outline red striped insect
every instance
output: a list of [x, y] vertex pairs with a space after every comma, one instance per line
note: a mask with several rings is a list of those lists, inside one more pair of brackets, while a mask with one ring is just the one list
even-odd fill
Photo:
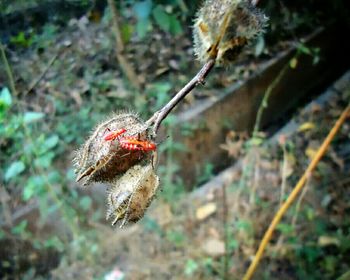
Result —
[[156, 150], [156, 144], [153, 142], [149, 141], [145, 141], [139, 140], [135, 138], [131, 137], [127, 137], [123, 138], [120, 138], [119, 141], [121, 147], [128, 150], [134, 150], [147, 151], [151, 151]]
[[118, 139], [119, 140], [121, 135], [125, 133], [126, 131], [126, 129], [122, 128], [123, 129], [119, 129], [114, 131], [110, 131], [111, 130], [109, 128], [105, 129], [109, 131], [111, 132], [108, 133], [104, 136], [104, 140], [108, 141], [112, 141], [116, 139]]

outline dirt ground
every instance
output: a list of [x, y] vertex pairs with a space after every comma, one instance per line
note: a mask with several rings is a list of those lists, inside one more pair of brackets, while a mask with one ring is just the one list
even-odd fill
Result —
[[[80, 279], [89, 278], [110, 267], [109, 279], [223, 279], [225, 272], [225, 256], [227, 254], [229, 279], [240, 279], [254, 254], [260, 239], [281, 201], [285, 198], [330, 129], [347, 104], [350, 94], [350, 74], [348, 71], [343, 78], [333, 85], [319, 98], [295, 114], [292, 121], [278, 133], [259, 147], [244, 148], [245, 141], [229, 140], [236, 134], [230, 133], [224, 147], [235, 157], [236, 163], [193, 193], [184, 195], [180, 202], [166, 203], [159, 198], [155, 201], [141, 222], [124, 229], [117, 228], [113, 230], [107, 226], [99, 225], [102, 234], [99, 245], [104, 257], [95, 268], [85, 266], [84, 262], [68, 267], [64, 266], [55, 270], [54, 275], [61, 279], [78, 275]], [[349, 269], [349, 248], [348, 243], [350, 183], [349, 176], [350, 161], [349, 144], [350, 126], [348, 121], [342, 128], [326, 155], [308, 181], [307, 185], [299, 199], [278, 228], [256, 275], [255, 279], [299, 279], [303, 275], [309, 279], [334, 279]], [[317, 255], [313, 256], [312, 248], [318, 248]], [[320, 267], [318, 272], [313, 271], [314, 265]]]

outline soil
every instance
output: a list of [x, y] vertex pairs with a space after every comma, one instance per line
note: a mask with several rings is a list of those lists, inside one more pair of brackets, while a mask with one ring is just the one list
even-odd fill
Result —
[[[259, 241], [274, 213], [278, 208], [281, 198], [288, 194], [305, 169], [311, 157], [347, 104], [350, 96], [350, 72], [318, 99], [294, 116], [293, 121], [262, 146], [243, 149], [245, 139], [237, 143], [237, 135], [231, 133], [235, 146], [229, 136], [225, 147], [231, 147], [230, 154], [235, 157], [237, 163], [226, 171], [226, 182], [215, 179], [192, 194], [188, 194], [180, 201], [166, 203], [160, 199], [156, 200], [140, 223], [124, 229], [112, 229], [103, 227], [103, 236], [99, 245], [105, 257], [93, 274], [105, 273], [105, 267], [111, 267], [111, 274], [123, 275], [128, 279], [222, 279], [224, 273], [223, 262], [225, 254], [225, 239], [228, 247], [229, 267], [228, 271], [229, 279], [240, 279], [256, 249]], [[257, 275], [262, 274], [266, 275], [271, 279], [299, 279], [301, 269], [308, 276], [318, 279], [333, 279], [349, 269], [349, 250], [344, 244], [350, 222], [348, 218], [350, 211], [349, 173], [350, 167], [350, 126], [347, 121], [343, 126], [326, 155], [308, 181], [305, 190], [296, 204], [296, 208], [291, 209], [281, 225], [266, 253]], [[70, 267], [63, 266], [53, 272], [60, 279], [66, 278], [78, 269], [82, 276], [93, 272], [87, 266], [74, 264]], [[309, 256], [301, 249], [305, 247], [318, 247], [321, 252], [314, 264], [319, 267], [319, 272], [315, 272], [313, 266], [304, 259]], [[324, 261], [332, 257], [338, 258], [333, 271], [324, 267]], [[298, 254], [306, 254], [304, 257], [298, 258]]]

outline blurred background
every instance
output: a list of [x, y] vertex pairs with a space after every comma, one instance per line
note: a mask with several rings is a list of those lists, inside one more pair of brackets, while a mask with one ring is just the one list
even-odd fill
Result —
[[[217, 67], [211, 72], [205, 85], [194, 90], [165, 121], [159, 141], [160, 163], [157, 171], [162, 189], [141, 222], [122, 229], [114, 228], [105, 220], [106, 202], [106, 186], [101, 184], [86, 188], [76, 183], [72, 161], [74, 153], [89, 135], [93, 127], [116, 111], [133, 110], [146, 120], [190, 80], [201, 67], [193, 53], [191, 24], [202, 1], [174, 0], [113, 1], [93, 0], [2, 0], [0, 7], [0, 279], [240, 279], [254, 254], [261, 238], [275, 211], [291, 190], [331, 127], [350, 100], [349, 43], [349, 4], [346, 0], [320, 1], [292, 1], [260, 0], [258, 5], [270, 19], [266, 32], [250, 45], [231, 67]], [[254, 279], [339, 279], [348, 279], [350, 268], [350, 125], [346, 122], [327, 154], [307, 183], [306, 188], [279, 227]]]

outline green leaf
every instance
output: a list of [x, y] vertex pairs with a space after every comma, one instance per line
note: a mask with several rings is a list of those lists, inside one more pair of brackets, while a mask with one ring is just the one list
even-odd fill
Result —
[[90, 197], [86, 196], [84, 196], [80, 201], [80, 203], [79, 203], [83, 210], [84, 209], [85, 211], [89, 210], [92, 204], [92, 201]]
[[136, 16], [139, 20], [144, 20], [148, 19], [151, 12], [152, 5], [152, 1], [150, 0], [144, 0], [146, 1], [141, 1], [137, 3], [135, 3], [133, 8]]
[[61, 240], [56, 236], [54, 236], [50, 238], [46, 240], [45, 239], [44, 246], [48, 248], [50, 248], [51, 247], [56, 249], [60, 252], [63, 252], [65, 247]]
[[62, 181], [62, 177], [59, 171], [55, 170], [56, 171], [52, 171], [48, 173], [47, 178], [50, 184], [57, 184], [61, 182]]
[[151, 30], [151, 25], [148, 19], [142, 19], [144, 20], [139, 20], [136, 25], [136, 30], [138, 35], [141, 39], [144, 38], [147, 33], [150, 28]]
[[182, 232], [176, 231], [171, 231], [167, 232], [166, 236], [169, 241], [173, 243], [177, 246], [182, 246], [184, 244], [185, 238], [184, 234]]
[[26, 37], [25, 33], [22, 31], [20, 32], [19, 32], [17, 36], [13, 36], [10, 38], [10, 42], [19, 46], [26, 47], [30, 46], [32, 44], [33, 40], [31, 37], [27, 38]]
[[47, 168], [51, 165], [52, 161], [55, 156], [55, 153], [51, 152], [49, 152], [42, 155], [43, 156], [38, 157], [34, 160], [34, 164], [36, 167], [43, 168]]
[[122, 39], [124, 43], [128, 43], [130, 41], [132, 34], [134, 30], [134, 29], [133, 25], [129, 24], [123, 24], [121, 28], [121, 31]]
[[76, 176], [73, 168], [69, 168], [66, 173], [66, 179], [70, 181], [74, 181]]
[[25, 232], [26, 228], [28, 223], [27, 220], [22, 220], [19, 224], [11, 229], [11, 232], [14, 234], [19, 235]]
[[5, 181], [8, 181], [12, 178], [18, 175], [24, 171], [25, 170], [25, 166], [23, 162], [21, 161], [15, 161], [17, 162], [13, 162], [6, 171], [5, 174]]
[[11, 94], [7, 87], [6, 87], [2, 89], [0, 95], [0, 109], [3, 105], [6, 108], [10, 107], [12, 103], [12, 99]]
[[178, 35], [183, 33], [183, 30], [180, 22], [174, 15], [170, 15], [172, 16], [169, 16], [170, 24], [170, 33], [172, 33], [174, 35]]
[[235, 227], [240, 230], [242, 230], [248, 233], [252, 233], [253, 231], [253, 227], [250, 221], [241, 219], [242, 220], [238, 220], [235, 224]]
[[53, 148], [57, 145], [59, 141], [59, 137], [56, 135], [52, 135], [52, 136], [46, 139], [43, 145], [43, 150], [47, 151]]
[[265, 41], [263, 36], [259, 36], [256, 43], [255, 48], [255, 55], [256, 57], [260, 56], [263, 52], [265, 48]]
[[264, 140], [262, 138], [258, 137], [254, 137], [249, 141], [249, 145], [254, 146], [259, 146], [263, 144]]
[[239, 246], [239, 244], [237, 240], [232, 238], [232, 239], [229, 240], [229, 244], [228, 244], [230, 249], [233, 250], [237, 249]]
[[24, 188], [22, 196], [24, 201], [28, 201], [31, 197], [32, 198], [35, 193], [35, 186], [33, 185], [29, 185]]
[[167, 32], [171, 31], [170, 30], [170, 17], [164, 10], [160, 5], [157, 5], [155, 9], [154, 9], [152, 13], [155, 21], [161, 29]]
[[146, 231], [150, 232], [154, 232], [160, 235], [164, 234], [163, 233], [163, 231], [161, 227], [157, 222], [156, 220], [148, 217], [145, 217], [142, 222], [143, 226], [145, 230]]
[[199, 266], [194, 260], [190, 259], [188, 260], [187, 261], [185, 267], [185, 274], [189, 276], [191, 275], [198, 270]]
[[311, 55], [312, 53], [310, 49], [310, 48], [303, 44], [299, 44], [297, 47], [298, 51], [304, 54]]
[[289, 224], [281, 223], [277, 225], [277, 231], [278, 229], [281, 233], [286, 234], [292, 233], [294, 230], [293, 226]]
[[44, 113], [38, 112], [26, 112], [24, 115], [24, 123], [26, 124], [37, 121], [43, 118], [44, 117]]
[[30, 199], [34, 196], [37, 195], [39, 196], [44, 193], [45, 180], [44, 179], [42, 176], [31, 176], [28, 180], [23, 190], [22, 197], [24, 201], [28, 201]]

